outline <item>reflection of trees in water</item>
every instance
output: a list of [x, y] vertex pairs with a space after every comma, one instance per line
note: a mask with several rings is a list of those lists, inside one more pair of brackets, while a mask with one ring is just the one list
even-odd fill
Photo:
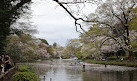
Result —
[[81, 79], [82, 75], [81, 76], [82, 71], [81, 67], [73, 66], [68, 66], [70, 67], [66, 67], [65, 71], [66, 69], [66, 74], [70, 77], [67, 77], [72, 79], [70, 80], [75, 80], [82, 81], [82, 77]]
[[84, 72], [83, 75], [82, 79], [83, 77], [83, 81], [101, 81], [100, 78], [99, 72], [93, 72], [95, 71], [91, 72]]
[[50, 66], [41, 65], [43, 64], [39, 64], [34, 66], [36, 68], [34, 68], [36, 73], [40, 75], [43, 75], [50, 70], [49, 69], [48, 67]]
[[53, 66], [54, 65], [47, 65], [49, 66], [45, 65], [35, 65], [35, 70], [37, 74], [41, 75], [45, 75], [50, 72], [51, 73], [56, 74], [56, 73], [58, 70], [58, 68]]
[[83, 73], [83, 81], [92, 81], [90, 80], [95, 81], [137, 81], [137, 76], [136, 78], [137, 74], [137, 71], [117, 71], [113, 72], [115, 71], [109, 72], [103, 72], [89, 71], [91, 72], [87, 72]]
[[129, 76], [129, 80], [132, 81], [133, 81], [134, 75], [133, 77], [133, 72], [131, 71], [128, 72]]

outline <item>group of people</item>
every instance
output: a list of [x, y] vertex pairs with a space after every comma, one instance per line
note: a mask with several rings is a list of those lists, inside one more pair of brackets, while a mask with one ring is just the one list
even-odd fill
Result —
[[5, 72], [12, 67], [10, 62], [10, 58], [8, 54], [6, 52], [2, 52], [1, 54], [0, 52], [0, 74]]

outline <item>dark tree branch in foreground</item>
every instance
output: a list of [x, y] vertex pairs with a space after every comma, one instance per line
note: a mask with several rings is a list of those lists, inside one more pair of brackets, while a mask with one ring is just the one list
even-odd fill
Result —
[[[85, 30], [82, 28], [81, 24], [80, 24], [76, 21], [81, 20], [86, 22], [87, 21], [81, 18], [77, 18], [65, 7], [62, 3], [57, 0], [52, 0], [58, 3], [70, 16], [75, 20], [76, 31], [79, 32], [78, 30], [78, 26], [87, 34]], [[80, 33], [81, 33], [81, 32], [80, 31]]]
[[110, 27], [112, 26], [104, 22], [102, 22], [95, 20], [86, 20], [82, 18], [77, 18], [64, 6], [62, 2], [60, 2], [57, 0], [52, 0], [58, 3], [71, 17], [75, 20], [75, 23], [76, 31], [81, 33], [82, 32], [78, 31], [78, 26], [79, 26], [81, 30], [85, 33], [90, 36], [82, 27], [83, 26], [79, 23], [78, 22], [78, 21], [82, 20], [80, 21], [86, 22], [90, 22], [102, 24]]

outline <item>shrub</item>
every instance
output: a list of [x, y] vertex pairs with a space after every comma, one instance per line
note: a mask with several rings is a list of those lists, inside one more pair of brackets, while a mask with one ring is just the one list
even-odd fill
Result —
[[18, 66], [18, 71], [21, 72], [30, 72], [34, 73], [34, 71], [32, 67], [30, 66], [25, 65], [22, 65]]
[[128, 60], [128, 57], [123, 57], [124, 60]]
[[33, 66], [21, 65], [19, 66], [18, 66], [17, 70], [20, 72], [18, 72], [12, 76], [12, 81], [40, 81], [39, 76], [35, 73], [33, 68], [31, 67]]
[[34, 73], [30, 72], [19, 72], [15, 74], [14, 74], [12, 78], [12, 81], [40, 81], [38, 75]]
[[115, 60], [119, 59], [115, 56], [111, 57], [108, 57], [105, 59], [110, 60]]

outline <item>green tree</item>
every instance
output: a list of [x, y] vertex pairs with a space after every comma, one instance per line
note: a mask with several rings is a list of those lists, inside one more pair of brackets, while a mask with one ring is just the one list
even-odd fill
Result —
[[0, 0], [0, 6], [1, 4], [0, 9], [0, 50], [3, 50], [7, 43], [6, 41], [6, 37], [10, 34], [10, 27], [21, 15], [22, 14], [25, 12], [25, 8], [26, 10], [31, 2], [31, 0], [19, 0], [21, 1], [17, 0]]
[[53, 55], [53, 49], [51, 45], [49, 45], [48, 49], [47, 47], [47, 52], [52, 55]]
[[42, 42], [48, 45], [50, 44], [48, 43], [47, 40], [39, 38]]
[[83, 57], [83, 53], [79, 51], [77, 51], [76, 56], [77, 58], [82, 59]]
[[136, 17], [137, 11], [137, 7], [134, 8], [132, 14], [133, 12], [133, 17], [131, 21], [130, 22], [129, 21], [127, 25], [130, 27], [130, 30], [134, 30], [137, 31], [137, 15]]
[[70, 39], [67, 43], [66, 47], [64, 48], [63, 55], [65, 58], [73, 57], [76, 56], [77, 51], [80, 51], [80, 47], [81, 45], [79, 39]]
[[53, 44], [54, 49], [55, 48], [57, 47], [57, 43], [55, 41]]

